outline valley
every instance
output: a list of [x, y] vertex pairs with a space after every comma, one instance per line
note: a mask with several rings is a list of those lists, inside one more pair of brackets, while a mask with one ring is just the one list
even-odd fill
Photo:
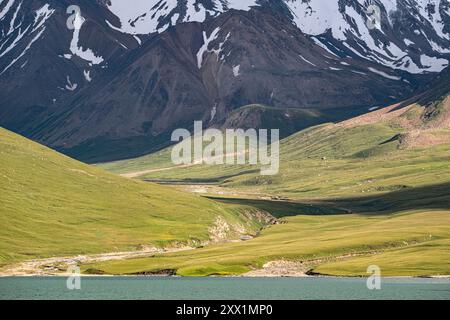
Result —
[[[171, 251], [169, 246], [167, 251], [138, 252], [129, 255], [81, 259], [77, 262], [85, 274], [146, 275], [169, 273], [184, 276], [304, 276], [309, 275], [364, 276], [369, 265], [379, 265], [384, 276], [446, 276], [450, 274], [449, 254], [450, 228], [450, 151], [448, 123], [449, 100], [443, 99], [438, 106], [443, 111], [423, 120], [428, 109], [417, 103], [401, 107], [391, 106], [344, 122], [316, 126], [285, 138], [281, 143], [281, 172], [275, 176], [260, 176], [257, 169], [247, 166], [230, 165], [218, 166], [195, 165], [187, 167], [177, 167], [170, 164], [170, 149], [140, 158], [98, 165], [100, 167], [125, 176], [117, 181], [147, 186], [157, 182], [160, 189], [182, 194], [189, 200], [189, 193], [196, 199], [220, 208], [254, 213], [253, 220], [260, 214], [277, 219], [272, 221], [261, 219], [253, 227], [253, 232], [234, 237], [223, 237], [209, 243], [190, 242], [191, 249]], [[65, 261], [57, 259], [56, 264], [64, 271]], [[192, 233], [194, 229], [185, 225], [183, 231]], [[404, 139], [411, 132], [415, 132], [414, 138]]]
[[[384, 276], [441, 276], [449, 274], [450, 266], [448, 252], [450, 223], [450, 151], [448, 123], [449, 102], [447, 97], [434, 105], [420, 106], [423, 97], [432, 95], [429, 90], [418, 102], [388, 107], [341, 123], [320, 125], [292, 135], [281, 142], [281, 173], [276, 176], [263, 177], [251, 166], [195, 166], [187, 168], [167, 167], [170, 157], [167, 150], [146, 157], [100, 165], [109, 171], [125, 174], [146, 168], [149, 163], [152, 171], [133, 176], [144, 181], [172, 184], [174, 188], [199, 194], [217, 201], [251, 206], [277, 217], [281, 223], [264, 229], [256, 238], [240, 243], [221, 244], [186, 252], [148, 258], [100, 263], [85, 266], [85, 270], [94, 269], [116, 274], [133, 274], [145, 271], [157, 270], [159, 265], [175, 270], [179, 275], [190, 276], [229, 275], [283, 275], [318, 274], [346, 276], [364, 276], [369, 265], [379, 265]], [[443, 111], [425, 119], [428, 108], [439, 108]], [[158, 166], [166, 168], [159, 172]]]

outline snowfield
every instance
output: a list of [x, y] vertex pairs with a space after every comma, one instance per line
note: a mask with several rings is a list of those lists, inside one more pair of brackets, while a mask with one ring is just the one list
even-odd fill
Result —
[[[318, 36], [330, 32], [333, 38], [347, 47], [355, 54], [393, 69], [402, 70], [412, 73], [439, 72], [448, 65], [448, 60], [423, 54], [420, 59], [410, 56], [409, 49], [414, 46], [414, 41], [405, 37], [398, 40], [402, 47], [388, 40], [386, 27], [393, 25], [396, 12], [400, 10], [410, 12], [411, 19], [421, 22], [427, 26], [428, 30], [417, 30], [416, 37], [422, 37], [437, 54], [450, 53], [450, 34], [444, 31], [445, 25], [443, 15], [450, 16], [450, 3], [446, 0], [377, 0], [372, 3], [377, 4], [381, 11], [381, 16], [384, 20], [378, 30], [373, 30], [369, 27], [367, 22], [370, 15], [365, 0], [356, 0], [351, 4], [342, 5], [336, 0], [284, 0], [292, 15], [293, 23], [303, 32], [312, 36]], [[117, 16], [121, 22], [121, 26], [114, 26], [108, 21], [111, 27], [126, 33], [137, 35], [164, 31], [171, 26], [181, 23], [192, 22], [203, 22], [210, 17], [215, 17], [224, 12], [231, 9], [248, 11], [253, 7], [258, 6], [258, 0], [205, 0], [201, 1], [189, 0], [185, 5], [183, 1], [171, 0], [130, 0], [126, 1], [118, 0], [110, 0], [109, 10]], [[335, 55], [339, 53], [337, 48], [319, 38], [314, 38], [315, 43], [327, 50], [330, 54]], [[432, 41], [430, 34], [430, 29], [434, 32], [433, 36], [443, 43], [447, 43], [447, 47]]]

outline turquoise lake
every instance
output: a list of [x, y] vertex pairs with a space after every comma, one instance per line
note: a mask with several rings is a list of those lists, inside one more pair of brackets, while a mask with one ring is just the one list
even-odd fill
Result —
[[45, 299], [82, 300], [86, 299], [119, 300], [137, 299], [142, 300], [237, 300], [241, 299], [258, 300], [296, 300], [337, 299], [352, 300], [369, 299], [373, 300], [382, 299], [415, 299], [450, 300], [450, 279], [429, 279], [391, 278], [383, 279], [381, 290], [367, 290], [366, 280], [361, 278], [255, 278], [166, 278], [144, 277], [94, 277], [82, 278], [80, 290], [67, 290], [66, 278], [48, 277], [7, 277], [0, 279], [0, 300], [35, 299]]

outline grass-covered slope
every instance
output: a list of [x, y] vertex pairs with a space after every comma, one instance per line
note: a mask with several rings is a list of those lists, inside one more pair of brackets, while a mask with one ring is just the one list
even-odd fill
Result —
[[[260, 176], [257, 168], [249, 166], [197, 166], [144, 173], [139, 179], [214, 182], [237, 193], [241, 190], [246, 194], [268, 194], [277, 199], [290, 199], [277, 206], [277, 200], [269, 203], [277, 207], [274, 211], [287, 223], [266, 228], [258, 237], [250, 241], [203, 248], [198, 250], [149, 258], [98, 264], [84, 267], [119, 274], [127, 274], [173, 268], [181, 275], [239, 274], [262, 266], [269, 261], [286, 259], [301, 262], [301, 268], [317, 273], [335, 275], [365, 275], [369, 265], [379, 265], [384, 276], [424, 276], [450, 275], [450, 101], [445, 94], [427, 104], [413, 103], [406, 106], [392, 106], [342, 123], [321, 125], [302, 131], [283, 140], [281, 144], [281, 170], [277, 176]], [[164, 159], [165, 151], [158, 154], [105, 166], [120, 172], [129, 172], [134, 169], [145, 170], [146, 162], [157, 159], [161, 167], [170, 167], [170, 160]], [[227, 199], [226, 202], [241, 202], [258, 207], [268, 207], [267, 200], [255, 199], [249, 200]], [[341, 214], [340, 209], [346, 209], [354, 214]]]
[[421, 212], [409, 211], [399, 215], [391, 216], [386, 215], [370, 216], [353, 214], [349, 215], [319, 216], [300, 216], [285, 218], [287, 223], [270, 227], [262, 232], [260, 236], [250, 241], [212, 246], [195, 250], [146, 258], [102, 263], [83, 266], [84, 271], [91, 269], [100, 270], [112, 274], [133, 274], [172, 269], [182, 276], [196, 276], [241, 274], [256, 268], [260, 268], [267, 262], [279, 260], [290, 260], [303, 262], [304, 273], [310, 270], [335, 275], [365, 275], [368, 265], [379, 265], [384, 276], [408, 275], [413, 276], [450, 275], [450, 270], [450, 210], [445, 211]]
[[163, 246], [182, 243], [195, 245], [202, 241], [207, 241], [212, 237], [211, 230], [220, 215], [231, 226], [227, 236], [238, 236], [236, 230], [252, 232], [260, 228], [259, 222], [249, 219], [250, 215], [244, 215], [243, 208], [232, 205], [221, 204], [201, 197], [160, 186], [119, 177], [94, 167], [83, 164], [8, 131], [0, 128], [0, 264], [32, 258], [90, 253], [104, 253], [121, 250], [134, 250], [146, 246]]
[[[360, 154], [368, 146], [359, 140], [367, 139], [375, 149], [397, 132], [388, 127], [363, 127], [356, 128], [317, 128], [307, 131], [320, 137], [314, 149], [304, 139], [305, 131], [283, 142], [283, 148], [291, 148], [291, 153], [286, 159], [279, 176], [262, 177], [255, 173], [238, 174], [249, 169], [231, 168], [237, 175], [226, 180], [221, 187], [231, 187], [235, 192], [252, 190], [290, 198], [289, 202], [283, 201], [228, 199], [224, 202], [243, 203], [268, 210], [270, 205], [274, 214], [283, 217], [284, 224], [272, 226], [265, 230], [256, 238], [247, 242], [208, 247], [193, 251], [153, 257], [85, 266], [85, 270], [94, 269], [116, 274], [129, 274], [169, 269], [175, 270], [179, 275], [190, 276], [241, 274], [275, 260], [304, 261], [300, 268], [317, 273], [333, 275], [365, 275], [369, 265], [379, 265], [383, 276], [432, 276], [450, 275], [450, 146], [446, 144], [410, 149], [399, 149], [396, 141], [382, 152]], [[206, 178], [218, 179], [220, 173], [213, 167], [202, 167]], [[188, 174], [180, 170], [159, 173], [178, 180]], [[342, 214], [340, 208], [350, 210], [354, 214]]]
[[[407, 128], [405, 122], [413, 122], [411, 114], [416, 114], [420, 117], [423, 111], [418, 106], [403, 111], [393, 119], [386, 119], [382, 121], [372, 121], [370, 117], [378, 118], [391, 116], [390, 110], [381, 110], [371, 114], [369, 118], [357, 118], [344, 123], [320, 125], [300, 132], [281, 141], [280, 158], [280, 174], [273, 176], [261, 176], [258, 168], [254, 166], [196, 166], [159, 171], [156, 169], [172, 167], [169, 150], [164, 150], [157, 154], [131, 160], [102, 165], [105, 169], [120, 173], [145, 172], [137, 178], [145, 180], [154, 180], [217, 183], [223, 186], [246, 190], [254, 190], [284, 198], [297, 199], [320, 199], [361, 197], [449, 182], [450, 144], [445, 141], [450, 138], [450, 128], [441, 125], [431, 129], [423, 129]], [[145, 174], [148, 169], [154, 170]]]
[[[365, 275], [369, 265], [379, 265], [383, 276], [432, 276], [450, 275], [450, 145], [446, 143], [423, 145], [405, 146], [398, 137], [408, 131], [392, 122], [360, 123], [345, 123], [337, 125], [324, 125], [303, 131], [284, 140], [281, 149], [281, 170], [278, 176], [262, 177], [250, 167], [210, 167], [204, 166], [177, 169], [148, 174], [142, 178], [148, 179], [187, 180], [201, 177], [206, 181], [217, 181], [224, 189], [228, 187], [235, 191], [268, 193], [275, 197], [303, 203], [310, 203], [311, 209], [292, 210], [292, 204], [271, 202], [279, 216], [285, 214], [284, 224], [273, 226], [263, 231], [259, 237], [247, 242], [209, 247], [194, 251], [134, 260], [98, 264], [85, 267], [110, 273], [127, 274], [158, 270], [162, 267], [175, 270], [182, 276], [200, 276], [218, 274], [241, 274], [275, 260], [303, 261], [302, 267], [306, 271], [332, 275]], [[256, 207], [267, 206], [267, 200], [242, 200], [237, 199], [228, 201], [251, 203]], [[314, 209], [318, 208], [344, 208], [355, 213], [349, 214]], [[440, 128], [436, 131], [446, 137], [450, 136], [448, 129]]]

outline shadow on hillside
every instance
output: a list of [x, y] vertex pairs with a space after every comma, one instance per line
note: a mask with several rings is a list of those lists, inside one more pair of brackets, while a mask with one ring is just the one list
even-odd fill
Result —
[[376, 213], [389, 214], [403, 211], [418, 210], [450, 210], [450, 182], [439, 184], [416, 187], [398, 186], [399, 190], [366, 196], [334, 199], [320, 201], [324, 204], [330, 205], [334, 204], [339, 207], [349, 208], [354, 212], [366, 214], [378, 214]]
[[332, 199], [315, 200], [310, 202], [306, 200], [302, 202], [287, 200], [269, 200], [208, 197], [213, 200], [225, 203], [244, 205], [256, 208], [270, 213], [277, 218], [300, 215], [332, 215], [353, 213], [364, 214], [390, 214], [414, 210], [450, 210], [450, 182], [439, 184], [419, 187], [395, 186], [398, 190], [366, 196]]
[[287, 200], [272, 200], [252, 199], [232, 198], [208, 197], [207, 198], [224, 203], [240, 205], [252, 207], [269, 213], [275, 217], [278, 218], [301, 215], [335, 215], [348, 213], [347, 211], [334, 207], [334, 204], [310, 203], [304, 203]]
[[226, 180], [236, 177], [238, 177], [246, 174], [250, 174], [259, 173], [261, 169], [250, 169], [252, 170], [240, 171], [232, 174], [219, 176], [210, 178], [200, 178], [196, 179], [192, 178], [178, 179], [180, 180], [174, 179], [144, 179], [143, 181], [156, 183], [160, 184], [177, 185], [209, 185], [207, 184], [215, 185], [226, 182]]

